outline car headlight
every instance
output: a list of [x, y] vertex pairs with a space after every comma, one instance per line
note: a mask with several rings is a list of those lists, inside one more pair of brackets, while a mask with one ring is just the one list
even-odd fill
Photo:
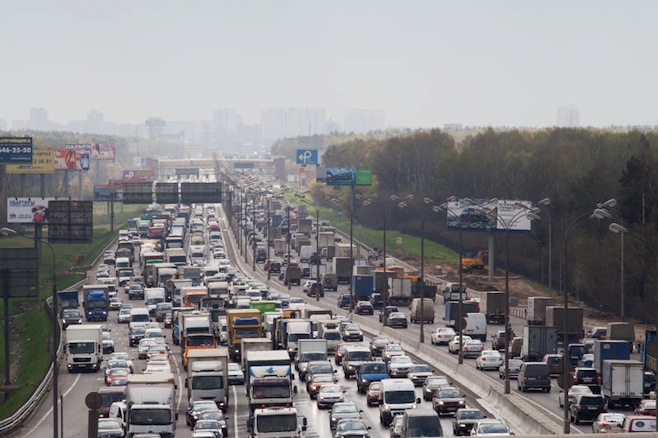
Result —
[[439, 401], [438, 403], [439, 405], [443, 405], [445, 403], [443, 401]]

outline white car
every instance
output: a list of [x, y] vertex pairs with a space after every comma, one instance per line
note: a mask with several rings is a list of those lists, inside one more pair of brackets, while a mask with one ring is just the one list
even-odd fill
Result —
[[504, 361], [504, 359], [498, 350], [482, 350], [480, 354], [476, 359], [476, 368], [481, 370], [494, 369], [498, 369]]
[[125, 352], [112, 352], [108, 358], [108, 362], [111, 361], [115, 360], [120, 361], [124, 361], [127, 363], [130, 370], [132, 372], [134, 371], [134, 367], [132, 359], [129, 353]]
[[340, 384], [329, 384], [325, 385], [322, 385], [319, 390], [316, 399], [317, 405], [319, 409], [327, 407], [331, 407], [334, 403], [341, 402], [345, 402], [344, 395], [344, 390]]
[[388, 364], [389, 377], [406, 377], [410, 369], [414, 364], [414, 363], [410, 357], [405, 355], [400, 356], [395, 356], [391, 358]]
[[409, 370], [407, 377], [409, 379], [413, 382], [415, 386], [422, 386], [425, 381], [429, 376], [433, 375], [433, 370], [429, 365], [423, 364], [414, 364]]
[[471, 436], [511, 436], [511, 433], [509, 429], [501, 420], [495, 419], [481, 419], [474, 425], [471, 431]]
[[[458, 353], [460, 349], [459, 342], [459, 335], [455, 335], [452, 339], [448, 344], [448, 348], [449, 352], [453, 354], [457, 354]], [[467, 341], [471, 341], [472, 339], [471, 337], [466, 335], [462, 335], [462, 344], [466, 343]]]
[[228, 381], [229, 385], [234, 384], [245, 384], [245, 379], [244, 374], [239, 364], [235, 363], [229, 362], [228, 367]]
[[463, 353], [464, 357], [478, 357], [484, 349], [484, 346], [481, 340], [470, 340], [463, 343]]
[[455, 330], [449, 327], [440, 327], [433, 330], [431, 334], [431, 343], [434, 345], [448, 344], [453, 338], [456, 334]]

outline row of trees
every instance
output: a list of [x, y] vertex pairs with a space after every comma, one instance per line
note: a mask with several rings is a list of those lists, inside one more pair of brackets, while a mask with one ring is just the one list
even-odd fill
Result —
[[[654, 302], [658, 294], [658, 193], [657, 152], [658, 133], [634, 131], [619, 132], [585, 129], [510, 130], [498, 131], [489, 129], [457, 141], [449, 133], [439, 130], [419, 131], [381, 138], [352, 138], [341, 143], [333, 139], [322, 155], [322, 167], [354, 167], [372, 169], [373, 186], [356, 188], [364, 196], [378, 195], [368, 207], [356, 201], [354, 213], [356, 222], [381, 228], [383, 215], [389, 216], [388, 227], [419, 234], [421, 219], [426, 218], [426, 235], [457, 250], [457, 232], [447, 232], [445, 214], [439, 219], [422, 200], [428, 196], [438, 205], [451, 196], [484, 199], [490, 198], [537, 201], [550, 197], [551, 203], [540, 211], [541, 220], [534, 222], [530, 235], [515, 235], [510, 238], [510, 262], [512, 270], [543, 282], [551, 275], [554, 288], [568, 288], [569, 292], [597, 308], [611, 312], [620, 312], [620, 238], [607, 230], [610, 220], [585, 220], [568, 238], [568, 285], [564, 285], [563, 252], [568, 229], [578, 217], [595, 209], [597, 204], [614, 197], [618, 202], [614, 214], [617, 222], [624, 224], [630, 230], [625, 241], [624, 282], [626, 313], [647, 320], [655, 318]], [[485, 249], [487, 237], [482, 233], [465, 233], [464, 242], [469, 250]], [[389, 198], [393, 194], [403, 197], [412, 193], [416, 211], [399, 209]], [[315, 202], [322, 203], [332, 188], [318, 184], [313, 187]], [[549, 226], [552, 233], [552, 274], [547, 271]], [[504, 250], [498, 249], [496, 264], [503, 267]], [[504, 236], [498, 235], [497, 247], [502, 249]], [[348, 202], [348, 189], [339, 194]]]

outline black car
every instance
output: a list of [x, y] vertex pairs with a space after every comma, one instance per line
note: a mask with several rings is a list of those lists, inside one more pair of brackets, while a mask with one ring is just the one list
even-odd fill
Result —
[[354, 310], [355, 313], [361, 315], [373, 315], [374, 313], [374, 308], [370, 302], [368, 301], [360, 301], [356, 303]]
[[389, 314], [395, 312], [399, 312], [399, 311], [398, 307], [394, 306], [386, 306], [384, 307], [383, 307], [379, 314], [379, 322], [381, 323], [385, 323], [385, 321]]
[[382, 309], [384, 305], [384, 302], [382, 294], [378, 293], [374, 293], [371, 295], [370, 302], [374, 309]]
[[373, 356], [381, 356], [385, 346], [392, 341], [387, 337], [378, 336], [373, 338], [370, 342], [370, 351]]
[[644, 390], [644, 395], [647, 396], [651, 393], [650, 392], [655, 390], [656, 386], [656, 377], [654, 373], [650, 371], [645, 371], [643, 376]]
[[400, 312], [393, 312], [388, 316], [387, 320], [386, 325], [390, 327], [407, 328], [408, 325], [407, 316]]
[[337, 306], [344, 309], [350, 307], [351, 298], [349, 293], [343, 293], [345, 294], [340, 294], [337, 299]]
[[569, 420], [577, 425], [584, 421], [594, 422], [600, 414], [607, 411], [607, 407], [603, 396], [599, 394], [578, 394], [573, 402], [569, 407]]
[[600, 394], [601, 390], [600, 383], [600, 377], [598, 371], [594, 368], [585, 368], [579, 367], [574, 370], [573, 375], [573, 385], [585, 385], [589, 387], [594, 394]]
[[320, 297], [324, 297], [324, 289], [321, 283], [313, 282], [310, 286], [307, 291], [307, 296], [311, 297], [315, 297], [319, 294]]
[[66, 309], [62, 311], [62, 329], [66, 329], [69, 325], [73, 325], [82, 324], [82, 315], [78, 309]]
[[453, 423], [453, 434], [456, 436], [469, 435], [473, 427], [478, 420], [487, 417], [478, 409], [468, 408], [457, 409]]

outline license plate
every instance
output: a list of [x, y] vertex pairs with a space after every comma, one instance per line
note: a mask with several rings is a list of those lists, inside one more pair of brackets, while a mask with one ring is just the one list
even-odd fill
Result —
[[589, 409], [587, 410], [594, 411], [598, 409], [596, 406], [590, 406], [586, 408]]

